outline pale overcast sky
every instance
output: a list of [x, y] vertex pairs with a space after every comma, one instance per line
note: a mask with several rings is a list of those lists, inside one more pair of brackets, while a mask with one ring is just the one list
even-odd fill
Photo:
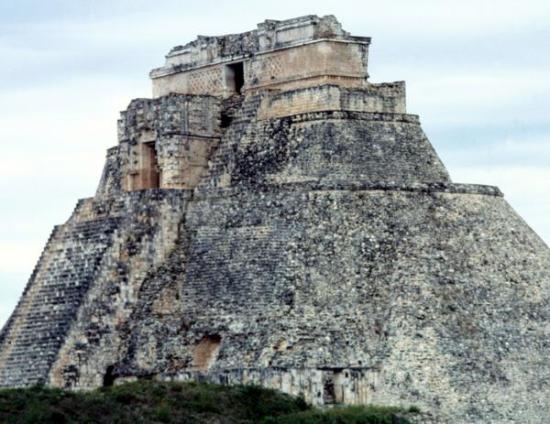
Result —
[[369, 71], [373, 82], [406, 80], [408, 112], [420, 115], [423, 128], [447, 166], [454, 181], [498, 185], [512, 205], [546, 242], [550, 243], [550, 55], [550, 4], [549, 0], [375, 1], [318, 0], [312, 1], [244, 1], [41, 0], [0, 0], [0, 140], [3, 148], [0, 157], [0, 327], [12, 311], [54, 225], [66, 221], [79, 198], [92, 196], [100, 177], [106, 149], [116, 144], [116, 122], [119, 111], [124, 109], [132, 98], [150, 96], [149, 69], [162, 65], [164, 55], [172, 46], [193, 40], [197, 34], [212, 35], [247, 31], [266, 19], [285, 19], [307, 14], [334, 14], [353, 35], [372, 36]]

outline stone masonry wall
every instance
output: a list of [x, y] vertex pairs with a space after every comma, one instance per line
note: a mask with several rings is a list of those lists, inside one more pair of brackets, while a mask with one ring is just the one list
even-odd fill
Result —
[[420, 127], [417, 116], [411, 115], [330, 111], [298, 115], [279, 119], [253, 121], [249, 122], [236, 120], [226, 132], [222, 143], [212, 158], [210, 173], [198, 186], [198, 190], [208, 190], [218, 187], [251, 187], [292, 182], [339, 181], [364, 181], [408, 184], [434, 182], [450, 182], [448, 174]]
[[[78, 388], [96, 387], [108, 379], [120, 381], [152, 377], [163, 380], [203, 379], [218, 382], [256, 383], [302, 395], [315, 404], [338, 402], [416, 405], [434, 413], [434, 422], [514, 422], [520, 414], [536, 417], [543, 412], [548, 388], [541, 378], [548, 370], [544, 340], [548, 292], [548, 249], [506, 204], [497, 188], [452, 184], [413, 116], [347, 112], [322, 112], [262, 121], [237, 114], [223, 136], [209, 172], [188, 202], [159, 216], [149, 210], [144, 217], [150, 224], [167, 215], [179, 227], [158, 264], [149, 272], [140, 272], [157, 248], [141, 250], [137, 262], [126, 262], [124, 269], [132, 269], [137, 276], [127, 285], [124, 303], [119, 294], [108, 290], [110, 280], [97, 280], [49, 376], [54, 385]], [[131, 193], [142, 200], [148, 191]], [[136, 234], [136, 228], [128, 227], [123, 234]], [[382, 163], [389, 156], [395, 163]], [[130, 207], [128, 217], [137, 213]]]
[[[171, 95], [158, 99], [138, 99], [133, 101], [126, 111], [122, 112], [119, 122], [119, 146], [117, 151], [112, 153], [113, 157], [108, 160], [98, 193], [110, 190], [103, 187], [111, 181], [119, 180], [118, 184], [110, 183], [113, 189], [119, 187], [125, 190], [137, 190], [145, 188], [176, 188], [183, 189], [190, 188], [207, 168], [208, 160], [218, 143], [221, 134], [220, 125], [221, 112], [219, 99], [211, 96], [197, 96]], [[150, 181], [151, 173], [158, 175], [156, 184]], [[144, 152], [143, 145], [150, 146]], [[149, 156], [142, 156], [150, 151]]]
[[55, 228], [37, 265], [21, 299], [6, 328], [0, 346], [0, 387], [24, 386], [46, 382], [47, 373], [55, 360], [69, 330], [76, 317], [77, 310], [100, 269], [106, 249], [110, 246], [113, 234], [118, 226], [117, 218], [103, 217], [81, 221], [77, 213], [67, 224]]
[[391, 190], [296, 190], [263, 191], [261, 196], [250, 197], [244, 192], [199, 201], [190, 210], [189, 225], [197, 228], [181, 289], [188, 345], [197, 344], [206, 332], [220, 336], [221, 348], [209, 375], [237, 368], [316, 369], [345, 369], [356, 366], [379, 375], [375, 383], [364, 388], [371, 403], [418, 405], [424, 410], [438, 411], [439, 422], [516, 422], [523, 416], [540, 417], [548, 413], [548, 384], [543, 382], [550, 365], [547, 359], [548, 283], [550, 277], [546, 265], [550, 257], [547, 247], [499, 197], [483, 194], [440, 193], [437, 189], [402, 192]]
[[182, 235], [186, 207], [190, 192], [183, 190], [146, 190], [121, 195], [113, 205], [100, 200], [98, 204], [108, 208], [109, 213], [119, 216], [119, 229], [110, 249], [106, 252], [101, 271], [96, 277], [78, 311], [77, 320], [65, 338], [64, 343], [49, 371], [49, 380], [53, 385], [63, 387], [97, 387], [102, 385], [112, 365], [121, 360], [119, 348], [126, 335], [125, 329], [135, 304], [139, 301], [138, 294], [151, 275], [162, 274], [162, 267], [175, 249]]
[[96, 197], [108, 198], [118, 195], [122, 190], [123, 176], [121, 166], [121, 158], [119, 146], [115, 146], [107, 150], [105, 163], [96, 192]]
[[365, 87], [367, 78], [368, 50], [370, 39], [366, 37], [354, 37], [342, 30], [341, 26], [333, 16], [318, 17], [314, 16], [306, 16], [284, 21], [267, 21], [258, 25], [258, 30], [237, 34], [215, 37], [200, 36], [194, 41], [184, 46], [177, 46], [168, 53], [165, 66], [153, 70], [150, 75], [153, 82], [153, 97], [161, 97], [171, 93], [194, 94], [208, 94], [226, 97], [236, 94], [232, 71], [227, 65], [241, 64], [244, 78], [242, 93], [253, 94], [265, 89], [289, 90], [330, 83], [346, 87]]
[[260, 119], [274, 118], [306, 113], [325, 111], [331, 110], [336, 111], [340, 110], [345, 111], [397, 113], [406, 113], [405, 104], [405, 83], [392, 83], [390, 84], [370, 84], [364, 89], [343, 89], [339, 86], [325, 85], [273, 94], [263, 95], [262, 100], [257, 116]]
[[[289, 178], [299, 180], [331, 176], [332, 169], [337, 169], [347, 178], [353, 173], [359, 178], [378, 173], [382, 166], [388, 168], [383, 172], [390, 173], [390, 168], [395, 168], [399, 173], [387, 177], [402, 182], [408, 172], [415, 173], [426, 165], [426, 173], [438, 168], [432, 176], [415, 175], [422, 181], [449, 179], [429, 143], [415, 141], [419, 134], [409, 133], [418, 122], [416, 117], [397, 113], [404, 110], [404, 84], [375, 84], [364, 90], [350, 90], [328, 85], [277, 94], [267, 93], [257, 96], [250, 96], [236, 103], [236, 111], [226, 124], [219, 100], [212, 97], [173, 95], [153, 100], [135, 100], [121, 116], [119, 132], [120, 145], [110, 150], [97, 194], [108, 195], [120, 190], [132, 191], [146, 188], [191, 189], [199, 184], [208, 171], [210, 161], [218, 162], [223, 166], [235, 166], [227, 157], [218, 157], [217, 150], [223, 126], [235, 121], [225, 133], [227, 138], [244, 125], [247, 144], [256, 149], [266, 148], [257, 138], [268, 139], [277, 132], [277, 143], [285, 143], [283, 137], [294, 137], [285, 131], [300, 132], [317, 141], [313, 122], [330, 118], [334, 125], [324, 126], [326, 145], [308, 146], [308, 138], [295, 137], [302, 145], [293, 153], [297, 162], [288, 170], [289, 176], [265, 176], [274, 179]], [[384, 131], [373, 131], [373, 127], [360, 130], [384, 138], [384, 142], [379, 144], [355, 142], [361, 138], [373, 136], [351, 131], [341, 139], [335, 140], [342, 128], [338, 121], [346, 122], [347, 116], [356, 112], [371, 112], [356, 117], [374, 122], [386, 122]], [[294, 146], [275, 145], [272, 154], [283, 154]], [[269, 122], [268, 117], [276, 117], [285, 113], [302, 116]], [[390, 149], [394, 157], [381, 163], [380, 158], [387, 156], [386, 148]], [[241, 163], [252, 171], [260, 165]], [[318, 115], [297, 113], [308, 110], [314, 112], [319, 109]], [[325, 155], [312, 161], [307, 155]], [[405, 170], [406, 163], [414, 164], [415, 169]], [[308, 169], [308, 163], [316, 164], [317, 169]], [[258, 124], [249, 125], [250, 119], [259, 120]], [[395, 115], [381, 115], [377, 110]], [[388, 144], [393, 136], [395, 145]], [[319, 147], [326, 150], [319, 153]], [[330, 164], [325, 161], [330, 156]]]
[[[244, 85], [241, 91], [250, 95], [266, 89], [289, 90], [326, 84], [335, 84], [340, 86], [361, 88], [366, 86], [368, 45], [361, 42], [352, 41], [348, 42], [337, 40], [320, 40], [307, 44], [242, 58], [240, 62], [243, 67]], [[227, 65], [236, 62], [236, 57], [227, 62], [217, 63], [195, 69], [180, 71], [178, 66], [174, 71], [153, 78], [153, 98], [161, 97], [171, 93], [194, 94], [194, 95], [211, 94], [227, 97], [234, 94], [235, 90], [230, 83], [231, 78]]]
[[[55, 228], [14, 313], [0, 333], [0, 388], [41, 384], [83, 390], [139, 379], [211, 381], [226, 384], [258, 384], [302, 396], [316, 405], [373, 403], [420, 407], [424, 423], [543, 423], [550, 414], [550, 250], [507, 204], [497, 187], [454, 184], [422, 130], [417, 116], [405, 114], [405, 84], [367, 84], [366, 51], [370, 39], [349, 36], [333, 17], [305, 17], [284, 21], [266, 21], [253, 32], [220, 37], [204, 37], [169, 52], [166, 66], [152, 73], [156, 79], [240, 60], [246, 55], [267, 62], [284, 50], [295, 70], [311, 63], [313, 55], [289, 59], [293, 52], [326, 50], [314, 57], [340, 60], [338, 72], [314, 72], [330, 69], [334, 62], [321, 60], [286, 86], [278, 85], [288, 64], [263, 64], [247, 77], [248, 88], [272, 80], [272, 89], [196, 96], [172, 93], [158, 98], [133, 100], [119, 121], [119, 145], [109, 150], [96, 197], [79, 201], [69, 221]], [[199, 75], [197, 85], [213, 80], [207, 72]], [[349, 51], [355, 59], [346, 67]]]

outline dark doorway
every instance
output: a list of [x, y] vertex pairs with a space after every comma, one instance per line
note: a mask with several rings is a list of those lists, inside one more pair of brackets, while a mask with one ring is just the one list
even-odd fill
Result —
[[244, 85], [244, 67], [243, 62], [238, 62], [226, 66], [226, 80], [227, 88], [235, 93], [240, 94]]
[[335, 387], [334, 382], [332, 378], [328, 378], [324, 381], [323, 394], [323, 400], [324, 404], [334, 404], [335, 402]]
[[105, 373], [103, 377], [103, 387], [109, 387], [113, 386], [115, 379], [114, 371], [114, 367], [115, 366], [112, 365], [108, 366]]

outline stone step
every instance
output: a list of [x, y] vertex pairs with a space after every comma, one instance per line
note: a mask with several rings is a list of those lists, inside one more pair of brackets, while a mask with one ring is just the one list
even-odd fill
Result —
[[113, 233], [117, 228], [119, 219], [105, 218], [75, 223], [69, 223], [61, 227], [55, 227], [39, 260], [7, 329], [2, 334], [3, 346], [9, 346], [0, 371], [0, 386], [10, 385], [10, 381], [15, 381], [19, 384], [30, 384], [34, 381], [43, 381], [74, 319], [89, 285], [98, 273], [104, 253], [111, 243]]

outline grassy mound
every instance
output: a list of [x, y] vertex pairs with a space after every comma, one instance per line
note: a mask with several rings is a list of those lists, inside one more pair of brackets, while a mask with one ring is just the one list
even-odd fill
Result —
[[320, 410], [307, 405], [302, 399], [254, 386], [225, 386], [191, 383], [162, 383], [145, 381], [117, 386], [84, 393], [78, 393], [41, 387], [18, 389], [0, 390], [0, 423], [53, 423], [57, 424], [110, 423], [233, 423], [300, 424], [319, 423], [406, 424], [410, 422], [404, 417], [412, 411], [405, 411], [398, 408], [376, 407], [341, 407], [328, 410]]

